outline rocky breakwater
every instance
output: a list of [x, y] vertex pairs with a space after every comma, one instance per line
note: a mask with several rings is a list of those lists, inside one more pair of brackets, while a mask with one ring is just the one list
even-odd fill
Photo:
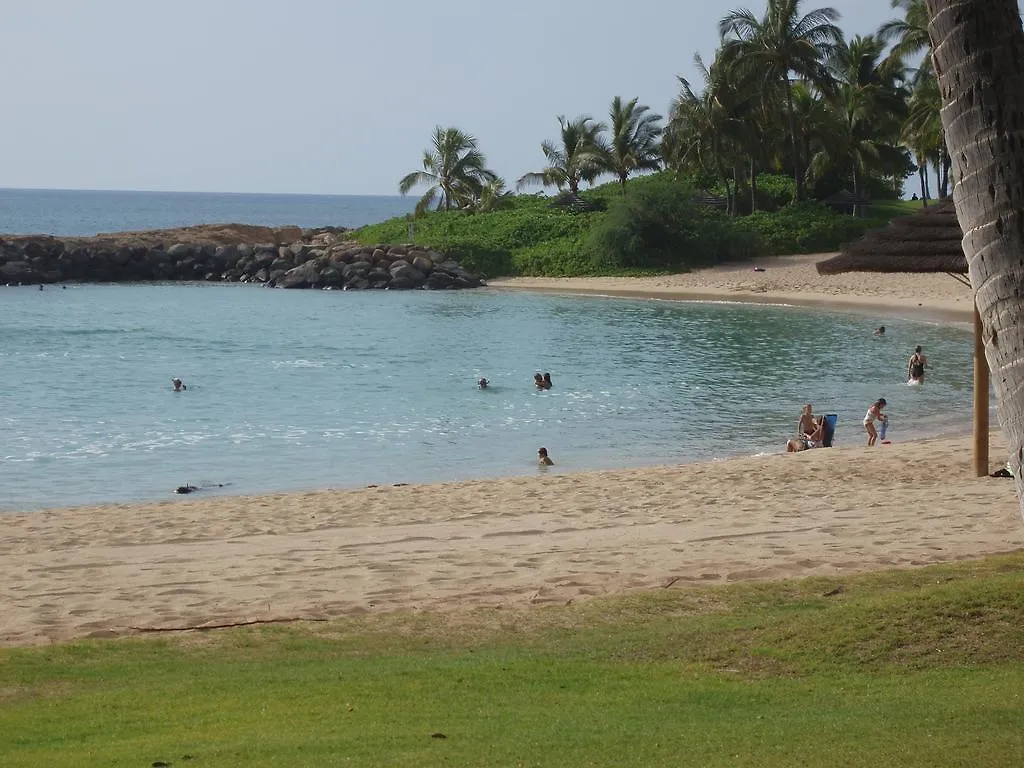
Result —
[[480, 277], [463, 269], [458, 263], [430, 249], [411, 245], [362, 245], [346, 237], [347, 230], [332, 227], [304, 231], [295, 227], [273, 228], [238, 225], [206, 225], [179, 229], [99, 235], [88, 238], [58, 238], [50, 236], [0, 236], [0, 284], [39, 284], [71, 281], [86, 282], [192, 281], [254, 283], [271, 287], [292, 288], [430, 290], [473, 288], [484, 284]]

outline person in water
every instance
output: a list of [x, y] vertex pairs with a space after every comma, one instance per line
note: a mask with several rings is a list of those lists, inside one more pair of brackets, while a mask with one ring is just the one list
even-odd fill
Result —
[[172, 379], [172, 386], [174, 392], [179, 392], [187, 390], [187, 386], [183, 384], [182, 380], [176, 377]]
[[542, 376], [543, 386], [544, 389], [550, 389], [553, 385], [550, 373], [546, 372]]
[[877, 432], [874, 423], [877, 420], [885, 422], [888, 416], [881, 412], [886, 405], [886, 400], [883, 398], [878, 398], [868, 409], [864, 418], [864, 427], [868, 437], [868, 447], [875, 446], [877, 439]]
[[478, 382], [478, 387], [481, 389], [487, 389], [489, 385], [489, 381], [485, 378], [480, 378]]
[[883, 325], [875, 329], [873, 333], [874, 336], [884, 336], [885, 332], [885, 326]]
[[534, 377], [534, 381], [536, 389], [544, 389], [545, 385], [543, 376], [540, 372], [536, 372]]
[[915, 347], [914, 353], [910, 358], [908, 362], [908, 380], [923, 383], [925, 369], [927, 366], [927, 359], [922, 353], [922, 348], [920, 345]]
[[538, 457], [539, 465], [544, 466], [552, 466], [554, 463], [548, 455], [548, 450], [544, 447], [538, 448]]

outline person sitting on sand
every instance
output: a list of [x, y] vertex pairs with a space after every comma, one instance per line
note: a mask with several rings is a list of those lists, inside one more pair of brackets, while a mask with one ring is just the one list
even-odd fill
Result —
[[915, 347], [914, 353], [910, 358], [908, 362], [908, 380], [923, 383], [925, 369], [927, 366], [927, 359], [922, 353], [922, 348], [920, 345]]
[[182, 380], [176, 377], [172, 379], [173, 392], [179, 392], [187, 390], [187, 386], [183, 384]]
[[538, 448], [538, 461], [541, 466], [552, 466], [554, 463], [548, 455], [548, 450], [544, 447]]
[[478, 382], [478, 387], [481, 389], [487, 389], [489, 385], [489, 381], [485, 378], [480, 378]]
[[805, 406], [798, 425], [798, 437], [791, 439], [787, 442], [787, 452], [796, 452], [813, 448], [819, 448], [824, 446], [825, 420], [824, 416], [815, 417], [811, 415], [811, 404]]
[[553, 385], [550, 373], [546, 372], [542, 376], [543, 386], [544, 389], [550, 389]]
[[883, 325], [875, 329], [873, 333], [874, 336], [884, 336], [885, 332], [885, 326]]
[[875, 420], [886, 421], [888, 416], [880, 412], [886, 406], [886, 399], [880, 398], [872, 404], [867, 411], [863, 422], [868, 438], [868, 447], [872, 447], [876, 444], [877, 436], [877, 432], [874, 424]]

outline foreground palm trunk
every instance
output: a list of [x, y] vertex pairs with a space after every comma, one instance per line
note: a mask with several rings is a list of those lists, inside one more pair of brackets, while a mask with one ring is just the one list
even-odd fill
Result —
[[927, 0], [934, 62], [943, 103], [941, 115], [952, 165], [953, 197], [964, 236], [963, 245], [982, 323], [985, 350], [998, 400], [998, 413], [1010, 450], [1010, 462], [1017, 479], [1018, 497], [1024, 499], [1024, 260], [1024, 36], [1016, 0]]

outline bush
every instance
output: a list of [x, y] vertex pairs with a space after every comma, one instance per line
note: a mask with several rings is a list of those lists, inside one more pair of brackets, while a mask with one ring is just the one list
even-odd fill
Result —
[[723, 215], [693, 203], [694, 190], [687, 185], [664, 178], [649, 178], [642, 186], [630, 187], [628, 195], [613, 201], [606, 216], [595, 225], [585, 242], [596, 268], [603, 270], [641, 269], [677, 269], [686, 270], [730, 260], [751, 257], [759, 251], [756, 233], [739, 230]]
[[878, 222], [836, 213], [826, 206], [816, 203], [805, 202], [787, 206], [774, 213], [757, 212], [736, 221], [738, 227], [757, 236], [765, 249], [771, 254], [778, 255], [832, 251], [837, 250], [842, 244], [858, 238], [868, 229], [878, 226]]

